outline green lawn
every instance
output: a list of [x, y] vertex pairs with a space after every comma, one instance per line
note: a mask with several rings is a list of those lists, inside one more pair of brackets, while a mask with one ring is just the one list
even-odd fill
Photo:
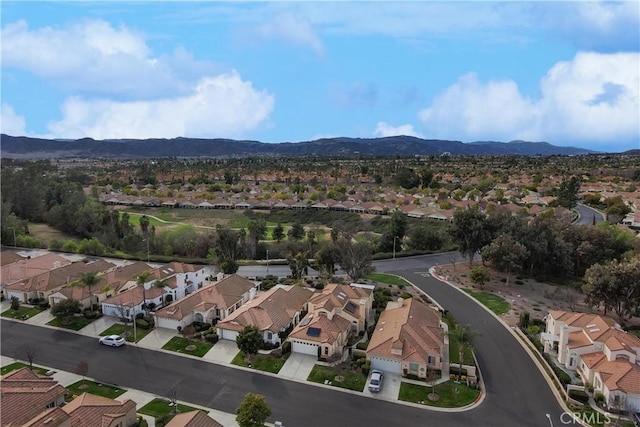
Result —
[[[20, 369], [26, 367], [30, 366], [29, 365], [21, 362], [15, 362], [0, 368], [0, 375], [4, 375], [12, 371]], [[34, 365], [33, 369], [35, 372], [41, 375], [46, 375], [47, 369], [35, 366]]]
[[126, 392], [128, 390], [88, 380], [82, 380], [66, 387], [70, 393], [77, 396], [83, 393], [88, 393], [114, 399]]
[[[100, 334], [100, 336], [117, 335], [123, 336], [124, 332], [128, 332], [125, 337], [126, 341], [130, 342], [134, 342], [134, 334], [133, 327], [130, 323], [125, 329], [124, 323], [123, 325], [118, 323], [111, 326]], [[138, 342], [146, 336], [150, 331], [150, 330], [137, 327], [135, 339], [136, 338]]]
[[373, 280], [379, 282], [399, 286], [397, 285], [412, 286], [405, 279], [391, 275], [383, 273], [372, 273], [367, 276], [367, 279]]
[[[174, 410], [174, 407], [169, 405], [171, 401], [164, 399], [156, 398], [142, 407], [137, 412], [147, 415], [152, 416], [155, 418], [159, 418], [169, 414]], [[179, 413], [193, 411], [198, 409], [177, 403]]]
[[480, 292], [474, 291], [467, 289], [463, 290], [479, 301], [488, 308], [496, 314], [501, 315], [507, 313], [511, 308], [509, 303], [503, 298], [497, 295], [487, 292]]
[[[129, 216], [129, 224], [137, 226], [141, 225], [140, 224], [140, 219], [144, 214], [138, 213], [128, 212]], [[161, 222], [154, 218], [150, 217], [148, 217], [149, 221], [149, 226], [155, 226], [156, 228], [160, 226], [160, 227], [167, 224]], [[120, 217], [122, 220], [122, 214], [124, 213], [121, 213]]]
[[83, 316], [63, 318], [55, 318], [46, 324], [48, 325], [77, 331], [90, 324], [94, 319], [88, 319]]
[[478, 398], [480, 391], [469, 387], [463, 384], [457, 384], [450, 381], [435, 386], [435, 393], [438, 395], [439, 399], [435, 401], [428, 400], [427, 396], [431, 391], [431, 387], [426, 385], [419, 385], [410, 383], [402, 382], [398, 398], [400, 400], [432, 406], [449, 408], [462, 407], [472, 403]]
[[238, 366], [250, 367], [257, 370], [274, 373], [278, 373], [287, 359], [283, 357], [275, 357], [270, 355], [258, 354], [254, 356], [251, 362], [251, 367], [245, 359], [245, 353], [239, 352], [234, 358], [231, 363]]
[[[314, 365], [314, 366], [306, 381], [310, 381], [324, 384], [326, 380], [330, 385], [361, 392], [363, 391], [366, 381], [366, 376], [360, 373], [355, 373], [349, 370], [341, 370], [337, 368], [327, 367], [320, 365]], [[345, 379], [341, 381], [336, 380], [336, 376], [341, 376]]]
[[[183, 354], [187, 354], [196, 356], [201, 357], [205, 355], [213, 346], [212, 344], [176, 336], [174, 337], [161, 348], [173, 351]], [[196, 348], [192, 350], [185, 349], [192, 344]]]
[[21, 306], [17, 312], [11, 309], [5, 311], [1, 313], [2, 317], [10, 318], [14, 319], [25, 320], [39, 314], [42, 310], [36, 307], [25, 307]]

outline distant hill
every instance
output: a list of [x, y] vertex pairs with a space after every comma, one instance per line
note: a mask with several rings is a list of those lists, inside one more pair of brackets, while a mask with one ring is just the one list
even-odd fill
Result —
[[507, 143], [488, 141], [465, 143], [459, 141], [437, 140], [427, 140], [409, 136], [398, 136], [379, 138], [327, 138], [303, 142], [264, 143], [248, 140], [184, 138], [138, 140], [134, 139], [96, 140], [86, 138], [75, 140], [53, 140], [24, 137], [17, 137], [1, 134], [0, 156], [8, 158], [31, 159], [60, 158], [127, 158], [253, 156], [260, 155], [264, 156], [297, 155], [340, 156], [359, 155], [363, 156], [416, 155], [440, 155], [447, 153], [454, 155], [578, 155], [595, 152], [580, 148], [555, 146], [545, 142], [512, 141]]

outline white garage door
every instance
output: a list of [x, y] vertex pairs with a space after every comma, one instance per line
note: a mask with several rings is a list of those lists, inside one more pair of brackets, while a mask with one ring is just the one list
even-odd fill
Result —
[[374, 369], [394, 373], [401, 374], [401, 363], [397, 361], [383, 359], [375, 357], [371, 357], [371, 368]]
[[310, 355], [315, 356], [317, 357], [318, 351], [318, 345], [310, 344], [305, 343], [301, 342], [292, 341], [292, 352], [306, 354]]
[[238, 335], [238, 331], [235, 331], [223, 329], [217, 329], [220, 333], [220, 338], [223, 339], [230, 340], [235, 342]]

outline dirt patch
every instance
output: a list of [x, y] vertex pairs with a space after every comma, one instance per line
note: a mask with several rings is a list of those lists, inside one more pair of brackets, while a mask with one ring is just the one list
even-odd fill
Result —
[[[511, 311], [501, 316], [509, 326], [516, 326], [521, 312], [529, 312], [531, 318], [541, 319], [550, 310], [558, 310], [587, 312], [591, 311], [584, 302], [584, 295], [578, 290], [568, 286], [553, 285], [537, 281], [531, 278], [512, 275], [507, 286], [507, 275], [487, 267], [490, 273], [490, 280], [483, 286], [482, 291], [494, 293], [506, 299], [511, 304]], [[449, 282], [461, 288], [473, 289], [478, 292], [480, 288], [469, 279], [470, 269], [468, 263], [456, 263], [455, 266], [451, 264], [438, 267], [438, 275], [448, 278]], [[481, 265], [481, 262], [473, 265]]]

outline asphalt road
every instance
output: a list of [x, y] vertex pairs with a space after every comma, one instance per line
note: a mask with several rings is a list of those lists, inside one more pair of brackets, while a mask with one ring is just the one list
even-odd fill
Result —
[[591, 225], [595, 222], [601, 222], [605, 220], [603, 214], [596, 210], [590, 207], [583, 204], [578, 203], [576, 206], [579, 212], [580, 216], [576, 222], [576, 224], [587, 225]]
[[428, 293], [455, 316], [461, 324], [470, 323], [482, 336], [476, 339], [475, 345], [481, 370], [487, 390], [486, 400], [475, 410], [458, 413], [443, 413], [368, 398], [352, 394], [217, 365], [179, 356], [128, 346], [116, 349], [99, 346], [97, 340], [72, 333], [1, 320], [1, 350], [2, 355], [24, 359], [24, 346], [36, 343], [39, 348], [36, 363], [62, 370], [74, 371], [80, 361], [89, 363], [89, 375], [97, 380], [162, 395], [171, 387], [177, 386], [180, 400], [232, 413], [248, 391], [266, 395], [273, 412], [270, 421], [280, 420], [287, 426], [338, 426], [348, 424], [359, 426], [549, 426], [548, 413], [556, 426], [561, 424], [561, 409], [542, 375], [516, 340], [496, 319], [463, 294], [425, 274], [430, 266], [450, 262], [453, 254], [442, 254], [436, 256], [416, 257], [376, 262], [377, 271], [394, 272], [403, 276]]

